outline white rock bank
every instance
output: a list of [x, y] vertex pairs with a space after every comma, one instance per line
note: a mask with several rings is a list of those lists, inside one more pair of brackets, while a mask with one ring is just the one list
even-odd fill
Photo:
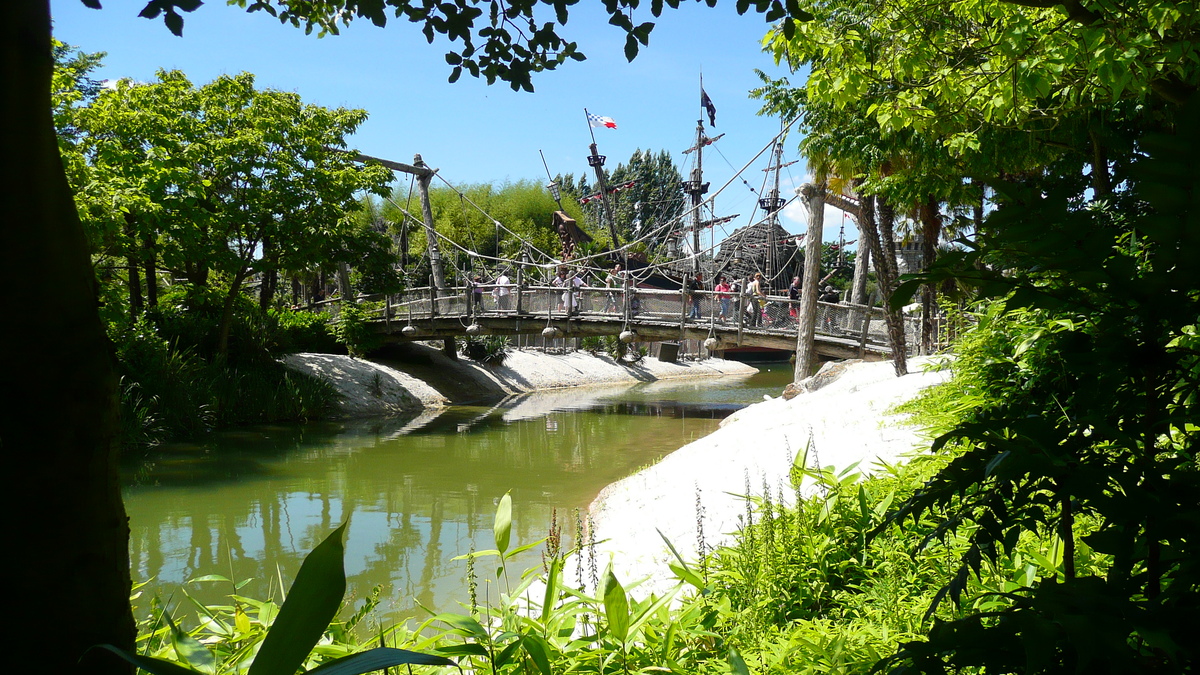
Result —
[[782, 485], [785, 498], [792, 495], [787, 476], [795, 458], [812, 441], [808, 464], [844, 468], [857, 461], [865, 471], [878, 461], [894, 463], [921, 446], [921, 436], [900, 416], [886, 414], [896, 405], [911, 398], [923, 388], [947, 380], [948, 370], [922, 371], [928, 361], [916, 359], [909, 362], [911, 374], [897, 379], [890, 362], [858, 363], [848, 366], [842, 376], [822, 389], [787, 400], [777, 398], [747, 407], [726, 419], [715, 432], [676, 451], [657, 464], [605, 488], [589, 508], [594, 522], [599, 564], [602, 568], [611, 558], [617, 578], [626, 583], [649, 577], [635, 592], [640, 597], [667, 590], [675, 583], [667, 565], [673, 558], [658, 532], [662, 532], [688, 560], [696, 558], [697, 545], [697, 493], [704, 508], [703, 532], [708, 546], [727, 544], [739, 527], [739, 517], [745, 513], [745, 501], [735, 495], [746, 494], [747, 475], [752, 493], [761, 495], [765, 481], [774, 494]]

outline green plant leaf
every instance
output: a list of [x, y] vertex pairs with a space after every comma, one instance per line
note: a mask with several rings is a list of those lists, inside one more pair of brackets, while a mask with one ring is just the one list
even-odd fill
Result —
[[446, 613], [434, 616], [433, 621], [441, 621], [462, 632], [473, 637], [484, 640], [488, 639], [488, 634], [485, 628], [475, 618], [465, 615]]
[[558, 592], [559, 578], [563, 562], [561, 558], [556, 557], [551, 560], [548, 574], [546, 575], [545, 589], [540, 620], [543, 624], [548, 621], [558, 596]]
[[728, 658], [730, 666], [730, 672], [736, 675], [750, 675], [750, 671], [746, 663], [737, 651], [738, 650], [731, 649], [728, 654]]
[[484, 646], [477, 643], [460, 643], [462, 644], [449, 645], [441, 647], [437, 647], [436, 651], [444, 654], [464, 656], [462, 655], [477, 656], [487, 656], [488, 652]]
[[200, 675], [195, 671], [173, 662], [151, 657], [132, 654], [112, 645], [106, 644], [99, 644], [90, 649], [104, 649], [111, 652], [140, 669], [155, 675]]
[[249, 675], [294, 675], [335, 616], [345, 593], [346, 585], [343, 560], [344, 556], [343, 538], [348, 522], [342, 524], [306, 557], [277, 616], [249, 670]]
[[627, 597], [623, 588], [615, 576], [610, 565], [606, 570], [603, 595], [605, 612], [610, 631], [619, 641], [624, 642], [628, 636], [629, 618], [629, 609]]
[[551, 667], [546, 643], [538, 635], [528, 634], [520, 637], [520, 642], [522, 647], [530, 657], [542, 675], [551, 675]]
[[399, 665], [452, 666], [458, 666], [455, 662], [448, 658], [396, 648], [374, 648], [325, 663], [309, 671], [309, 675], [358, 675]]
[[506, 493], [502, 497], [497, 507], [494, 523], [494, 537], [496, 548], [503, 557], [508, 548], [510, 543], [512, 517], [512, 506], [511, 493]]

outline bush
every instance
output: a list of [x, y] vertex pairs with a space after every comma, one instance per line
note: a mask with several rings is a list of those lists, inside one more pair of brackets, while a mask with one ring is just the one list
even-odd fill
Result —
[[487, 336], [469, 336], [463, 340], [462, 350], [465, 355], [472, 360], [492, 366], [502, 365], [511, 349], [507, 336], [489, 335]]
[[366, 308], [362, 305], [350, 303], [343, 303], [340, 308], [339, 314], [335, 323], [331, 324], [331, 329], [338, 342], [344, 346], [350, 354], [356, 357], [362, 357], [382, 346], [383, 342], [382, 336], [372, 327]]
[[270, 324], [272, 331], [269, 341], [269, 347], [272, 353], [279, 354], [307, 352], [341, 354], [347, 350], [340, 344], [327, 315], [318, 313], [285, 309], [274, 309], [269, 312]]

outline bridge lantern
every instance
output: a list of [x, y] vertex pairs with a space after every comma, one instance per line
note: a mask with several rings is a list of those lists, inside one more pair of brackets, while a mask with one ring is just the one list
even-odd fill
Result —
[[551, 339], [557, 338], [561, 335], [561, 331], [557, 327], [551, 326], [547, 326], [541, 333], [544, 338]]
[[637, 336], [636, 332], [629, 330], [625, 330], [620, 333], [618, 337], [620, 341], [627, 344], [633, 342]]
[[411, 325], [405, 325], [400, 331], [403, 336], [410, 338], [415, 336], [419, 333], [418, 329]]
[[466, 327], [465, 332], [469, 335], [477, 335], [481, 333], [483, 329], [482, 326], [477, 323], [472, 323]]

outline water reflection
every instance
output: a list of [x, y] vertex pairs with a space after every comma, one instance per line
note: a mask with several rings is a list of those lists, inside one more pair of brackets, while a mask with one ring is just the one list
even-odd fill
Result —
[[[451, 557], [490, 547], [494, 504], [505, 491], [513, 491], [515, 540], [523, 543], [543, 537], [554, 510], [563, 524], [565, 546], [573, 540], [573, 516], [603, 487], [712, 430], [724, 415], [779, 388], [769, 374], [748, 378], [643, 384], [635, 387], [576, 389], [525, 395], [487, 406], [458, 406], [409, 418], [260, 428], [219, 435], [199, 443], [176, 446], [130, 470], [125, 496], [132, 529], [131, 551], [135, 578], [155, 580], [145, 595], [172, 595], [185, 580], [204, 574], [222, 574], [236, 580], [253, 579], [240, 593], [263, 598], [278, 590], [280, 576], [289, 584], [306, 552], [349, 516], [346, 563], [352, 594], [362, 597], [381, 585], [384, 615], [392, 619], [416, 614], [419, 606], [451, 610], [462, 599], [464, 565]], [[229, 585], [209, 583], [187, 592], [212, 603], [231, 592]], [[522, 568], [540, 563], [536, 549], [517, 562]]]

